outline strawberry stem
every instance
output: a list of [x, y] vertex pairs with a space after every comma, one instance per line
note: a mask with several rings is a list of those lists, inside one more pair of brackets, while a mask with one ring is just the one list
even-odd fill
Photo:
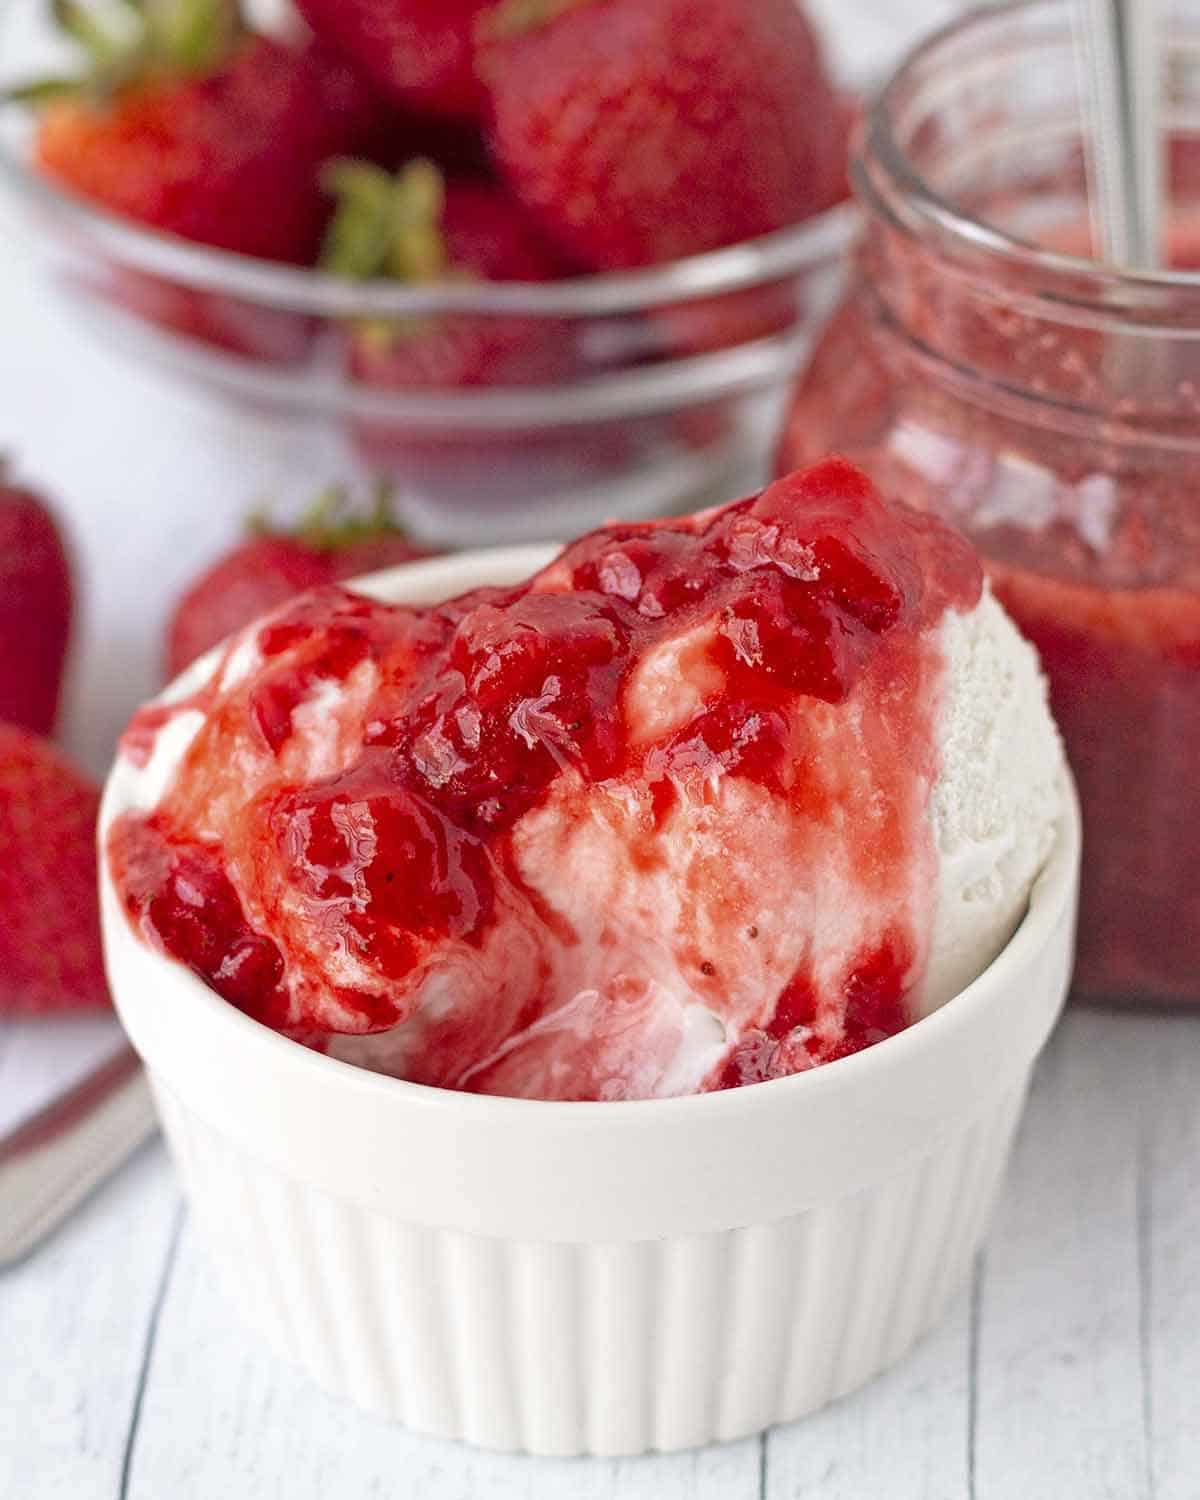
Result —
[[321, 173], [321, 185], [325, 193], [337, 200], [337, 206], [326, 233], [320, 257], [321, 266], [335, 274], [356, 280], [364, 280], [376, 275], [386, 259], [389, 224], [388, 204], [391, 190], [391, 179], [384, 169], [369, 164], [346, 160], [334, 160], [327, 164]]
[[320, 263], [329, 271], [358, 281], [381, 277], [417, 284], [434, 282], [445, 276], [450, 268], [441, 224], [446, 192], [438, 167], [423, 159], [414, 159], [394, 177], [376, 165], [350, 160], [337, 160], [328, 164], [322, 176], [322, 186], [339, 201], [326, 235]]
[[478, 34], [484, 40], [501, 40], [533, 30], [545, 25], [562, 14], [592, 0], [501, 0], [500, 4], [485, 13], [479, 25]]
[[[379, 475], [374, 482], [374, 496], [372, 508], [372, 518], [374, 526], [381, 531], [399, 531], [400, 529], [394, 519], [393, 508], [395, 496], [395, 484], [384, 476]], [[3, 473], [0, 468], [0, 479]]]
[[6, 91], [4, 97], [35, 106], [70, 97], [109, 100], [123, 90], [150, 77], [203, 76], [225, 65], [245, 31], [239, 0], [109, 0], [105, 5], [86, 0], [52, 0], [52, 15], [59, 29], [82, 49], [86, 62], [79, 77], [35, 79]]
[[295, 534], [309, 546], [318, 549], [324, 549], [331, 545], [330, 539], [337, 531], [336, 520], [339, 512], [343, 509], [347, 499], [347, 492], [343, 486], [332, 484], [321, 492], [302, 515]]
[[387, 264], [388, 274], [398, 280], [420, 283], [438, 280], [446, 272], [448, 260], [441, 224], [445, 203], [445, 189], [442, 175], [434, 164], [426, 160], [418, 159], [409, 163], [398, 175], [394, 186], [392, 239]]
[[333, 551], [363, 541], [373, 540], [386, 535], [404, 536], [404, 529], [394, 520], [394, 485], [381, 477], [374, 485], [369, 509], [355, 509], [346, 485], [334, 483], [321, 490], [293, 527], [274, 528], [264, 511], [255, 512], [248, 518], [247, 528], [252, 536], [292, 538], [317, 551]]
[[243, 24], [238, 0], [144, 0], [143, 17], [151, 54], [166, 61], [174, 70], [193, 75], [202, 75], [221, 65], [232, 51], [243, 30]]
[[66, 36], [82, 48], [96, 68], [106, 68], [121, 58], [130, 47], [139, 44], [142, 32], [142, 25], [135, 9], [129, 6], [110, 8], [105, 16], [81, 0], [52, 0], [51, 12], [54, 23]]
[[269, 510], [265, 504], [246, 515], [245, 529], [252, 537], [266, 537], [276, 534], [271, 522]]
[[60, 101], [84, 98], [90, 93], [89, 88], [80, 79], [67, 77], [45, 77], [14, 85], [0, 91], [0, 102], [23, 105], [36, 110], [46, 105]]

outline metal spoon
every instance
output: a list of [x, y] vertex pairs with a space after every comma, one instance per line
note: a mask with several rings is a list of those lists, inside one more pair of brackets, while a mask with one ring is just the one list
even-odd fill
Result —
[[1091, 119], [1085, 136], [1094, 243], [1109, 264], [1151, 270], [1162, 263], [1164, 133], [1160, 129], [1161, 71], [1160, 0], [1080, 0], [1077, 11], [1081, 54], [1086, 64], [1084, 95]]
[[12, 1264], [29, 1253], [85, 1200], [119, 1166], [158, 1129], [148, 1082], [139, 1059], [130, 1047], [125, 1047], [48, 1105], [0, 1139], [0, 1268]]

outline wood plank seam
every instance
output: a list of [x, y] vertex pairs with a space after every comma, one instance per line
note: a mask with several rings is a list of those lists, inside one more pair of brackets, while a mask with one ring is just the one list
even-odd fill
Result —
[[1145, 1492], [1149, 1500], [1155, 1500], [1157, 1488], [1153, 1441], [1153, 1364], [1151, 1346], [1153, 1307], [1152, 1259], [1153, 1247], [1152, 1129], [1143, 1118], [1138, 1138], [1136, 1192], [1139, 1347], [1141, 1386], [1141, 1410], [1145, 1464]]
[[151, 1364], [162, 1312], [177, 1257], [186, 1211], [181, 1199], [177, 1205], [159, 1279], [146, 1328], [138, 1376], [122, 1458], [118, 1500], [127, 1500], [138, 1433]]
[[967, 1457], [967, 1500], [977, 1500], [976, 1473], [976, 1449], [979, 1403], [980, 1338], [982, 1298], [987, 1262], [986, 1250], [981, 1250], [977, 1255], [971, 1272], [969, 1326], [967, 1356], [967, 1432], [966, 1437]]

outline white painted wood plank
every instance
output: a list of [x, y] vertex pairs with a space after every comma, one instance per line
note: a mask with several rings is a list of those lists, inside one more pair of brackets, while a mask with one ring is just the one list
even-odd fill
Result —
[[1148, 1377], [1147, 1414], [1151, 1445], [1151, 1468], [1154, 1500], [1194, 1500], [1200, 1489], [1200, 1242], [1200, 1017], [1156, 1017], [1147, 1047], [1152, 1094], [1146, 1130], [1140, 1215], [1144, 1283], [1148, 1305], [1145, 1324]]
[[72, 1016], [36, 1018], [0, 1022], [0, 1134], [83, 1075], [121, 1045], [124, 1036], [112, 1013], [86, 1013]]
[[1148, 1456], [1143, 1421], [1142, 1336], [1139, 1282], [1138, 1181], [1142, 1109], [1154, 1085], [1150, 1063], [1156, 1018], [1077, 1012], [1069, 1014], [1040, 1068], [1008, 1187], [984, 1262], [979, 1319], [973, 1491], [976, 1500], [1065, 1500], [1139, 1500], [1148, 1494]]
[[434, 1500], [509, 1500], [560, 1495], [579, 1500], [755, 1500], [759, 1492], [759, 1443], [754, 1440], [682, 1455], [623, 1461], [533, 1459], [481, 1453], [449, 1443], [416, 1437], [325, 1396], [246, 1334], [214, 1283], [203, 1250], [188, 1225], [161, 1313], [129, 1469], [128, 1500], [205, 1500], [286, 1495], [288, 1500], [328, 1500], [332, 1497], [421, 1496]]
[[[1197, 1466], [1195, 1327], [1200, 1326], [1194, 1250], [1200, 1231], [1196, 1174], [1200, 1153], [1200, 1101], [1193, 1083], [1200, 1058], [1200, 1019], [1074, 1015], [1042, 1071], [992, 1246], [981, 1302], [975, 1492], [979, 1500], [1110, 1495], [1132, 1500], [1146, 1493], [1141, 1418], [1138, 1208], [1151, 1215], [1143, 1234], [1151, 1295], [1146, 1319], [1158, 1500], [1194, 1500]], [[258, 1349], [220, 1299], [189, 1236], [168, 1292], [149, 1369], [130, 1477], [130, 1497], [244, 1496], [413, 1493], [492, 1500], [553, 1494], [596, 1500], [612, 1495], [748, 1497], [757, 1494], [758, 1448], [753, 1442], [676, 1458], [576, 1464], [500, 1458], [408, 1436], [325, 1398]], [[115, 1498], [124, 1438], [174, 1199], [160, 1155], [155, 1152], [101, 1196], [38, 1257], [0, 1282], [0, 1494]], [[884, 1493], [899, 1500], [955, 1500], [965, 1494], [967, 1309], [961, 1301], [947, 1324], [904, 1365], [854, 1397], [770, 1439], [764, 1468], [770, 1500], [830, 1500]], [[1148, 1188], [1138, 1192], [1138, 1161], [1149, 1163]]]
[[145, 1347], [178, 1208], [178, 1195], [161, 1146], [148, 1148], [91, 1199], [73, 1219], [28, 1260], [0, 1275], [0, 1495], [18, 1500], [115, 1500], [119, 1493], [127, 1433], [140, 1386]]
[[960, 1500], [967, 1494], [970, 1333], [970, 1294], [965, 1292], [955, 1302], [945, 1322], [902, 1363], [860, 1391], [836, 1403], [808, 1419], [770, 1433], [766, 1445], [764, 1500], [873, 1500]]

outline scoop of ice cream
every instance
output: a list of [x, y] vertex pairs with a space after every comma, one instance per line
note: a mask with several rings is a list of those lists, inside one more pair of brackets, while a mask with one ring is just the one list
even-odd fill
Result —
[[109, 859], [128, 914], [141, 932], [254, 1018], [344, 1059], [419, 1082], [492, 1093], [563, 1099], [656, 1097], [761, 1081], [826, 1062], [884, 1038], [949, 998], [989, 962], [1015, 928], [1054, 834], [1061, 759], [1034, 656], [987, 592], [973, 551], [938, 521], [883, 502], [856, 469], [831, 460], [722, 510], [651, 525], [608, 527], [574, 544], [523, 586], [480, 590], [431, 609], [383, 605], [335, 588], [307, 596], [232, 639], [197, 692], [136, 718], [122, 752], [143, 764], [139, 803], [109, 831]]

